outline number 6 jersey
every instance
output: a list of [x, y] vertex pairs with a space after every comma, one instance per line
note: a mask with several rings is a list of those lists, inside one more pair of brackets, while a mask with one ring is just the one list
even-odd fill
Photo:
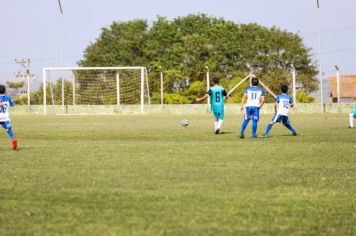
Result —
[[227, 94], [225, 90], [222, 86], [212, 86], [214, 87], [210, 87], [209, 91], [207, 93], [211, 98], [211, 109], [214, 111], [220, 111], [220, 109], [223, 113], [224, 105], [224, 96], [228, 95]]

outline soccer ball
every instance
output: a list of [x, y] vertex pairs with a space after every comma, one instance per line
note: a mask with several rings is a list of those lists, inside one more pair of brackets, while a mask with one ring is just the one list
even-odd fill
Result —
[[187, 127], [189, 125], [189, 121], [187, 119], [183, 119], [181, 122], [181, 124], [183, 127]]

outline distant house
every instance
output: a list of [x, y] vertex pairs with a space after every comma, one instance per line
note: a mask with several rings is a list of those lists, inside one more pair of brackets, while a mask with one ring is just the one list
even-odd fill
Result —
[[[340, 76], [340, 102], [347, 103], [351, 102], [355, 102], [356, 98], [356, 75], [352, 75], [348, 76]], [[329, 79], [329, 83], [331, 92], [332, 102], [337, 102], [337, 88], [336, 77], [332, 77]]]

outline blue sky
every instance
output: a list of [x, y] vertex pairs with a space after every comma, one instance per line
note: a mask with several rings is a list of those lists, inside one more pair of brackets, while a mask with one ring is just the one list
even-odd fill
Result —
[[[334, 64], [339, 65], [341, 74], [356, 74], [356, 0], [320, 0], [320, 11], [316, 6], [316, 0], [184, 0], [132, 0], [128, 1], [118, 0], [62, 0], [64, 15], [64, 66], [75, 66], [77, 61], [82, 58], [83, 50], [98, 37], [101, 28], [110, 24], [114, 21], [125, 21], [139, 18], [146, 19], [150, 22], [154, 21], [157, 15], [164, 16], [170, 19], [192, 13], [204, 13], [242, 23], [256, 22], [267, 27], [276, 26], [282, 29], [297, 33], [303, 38], [306, 46], [313, 49], [313, 59], [318, 60], [318, 19], [320, 19], [322, 58], [323, 71], [326, 78], [335, 73]], [[14, 73], [23, 69], [14, 63], [14, 59], [32, 58], [32, 72], [37, 76], [36, 80], [40, 81], [42, 68], [48, 66], [60, 66], [60, 16], [57, 0], [13, 0], [9, 1], [3, 1], [0, 10], [0, 81], [15, 80]]]

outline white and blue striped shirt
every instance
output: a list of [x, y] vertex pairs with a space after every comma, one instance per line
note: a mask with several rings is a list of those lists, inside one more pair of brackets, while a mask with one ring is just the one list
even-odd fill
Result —
[[9, 114], [8, 109], [10, 106], [14, 106], [14, 101], [9, 97], [5, 95], [0, 95], [0, 102], [2, 102], [2, 106], [0, 106], [0, 122], [10, 121]]
[[292, 98], [288, 95], [284, 93], [281, 94], [276, 97], [275, 103], [276, 102], [278, 107], [277, 110], [277, 115], [289, 116], [288, 115], [288, 110], [291, 105], [294, 105], [294, 102]]
[[255, 86], [251, 86], [247, 88], [246, 88], [244, 92], [247, 96], [246, 108], [247, 107], [259, 107], [260, 105], [260, 98], [265, 96], [266, 95], [262, 88]]

